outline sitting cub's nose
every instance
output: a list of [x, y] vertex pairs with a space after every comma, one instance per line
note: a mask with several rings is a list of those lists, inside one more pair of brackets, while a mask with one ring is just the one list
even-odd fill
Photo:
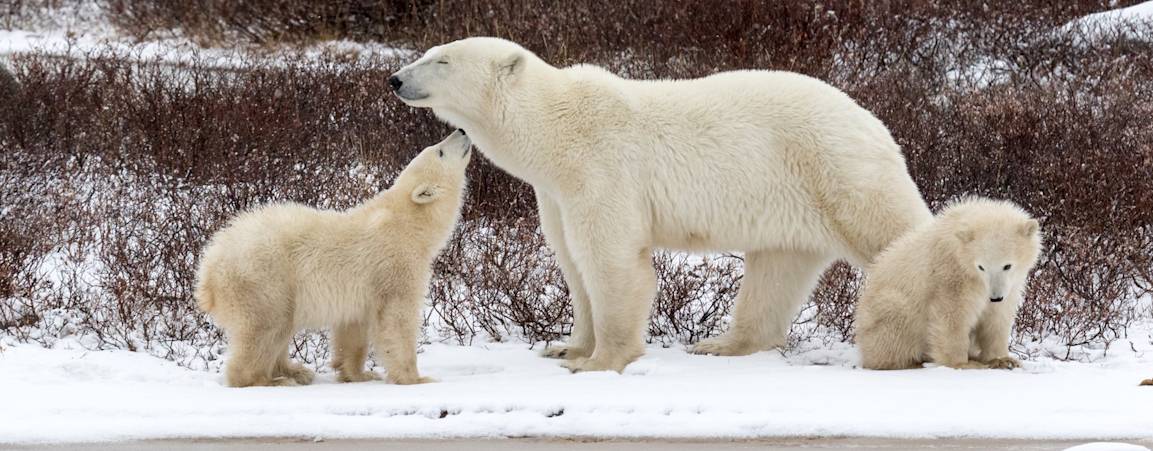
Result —
[[1004, 298], [1002, 297], [997, 297], [995, 298], [990, 298], [990, 301], [993, 302], [1002, 302]]
[[388, 80], [389, 84], [394, 91], [400, 89], [403, 83], [396, 75], [391, 75]]

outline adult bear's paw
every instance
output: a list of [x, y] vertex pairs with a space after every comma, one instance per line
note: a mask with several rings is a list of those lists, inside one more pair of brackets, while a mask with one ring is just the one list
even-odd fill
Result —
[[557, 345], [546, 347], [541, 353], [542, 356], [547, 358], [562, 359], [570, 359], [568, 360], [591, 357], [592, 349], [580, 346], [570, 345]]
[[989, 368], [998, 369], [1011, 369], [1018, 368], [1021, 366], [1020, 362], [1016, 359], [1012, 357], [1003, 357], [992, 359], [986, 362]]
[[627, 366], [628, 362], [611, 362], [604, 359], [582, 358], [572, 359], [560, 365], [575, 373], [581, 372], [602, 371], [614, 371], [620, 373]]
[[723, 335], [700, 341], [690, 348], [689, 352], [693, 354], [704, 355], [729, 356], [740, 356], [749, 355], [771, 347], [772, 346], [759, 346], [744, 340], [738, 340], [731, 338], [728, 334]]

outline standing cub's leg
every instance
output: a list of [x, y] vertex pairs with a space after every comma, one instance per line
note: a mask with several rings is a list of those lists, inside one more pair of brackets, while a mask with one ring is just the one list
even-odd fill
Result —
[[368, 329], [364, 322], [355, 322], [335, 326], [332, 347], [332, 366], [338, 373], [338, 380], [342, 382], [360, 382], [380, 379], [379, 375], [371, 371], [365, 371], [364, 366], [368, 350]]
[[419, 293], [385, 300], [378, 311], [372, 331], [375, 341], [375, 353], [387, 369], [386, 381], [394, 384], [405, 385], [435, 382], [434, 378], [420, 377], [416, 363], [416, 347], [419, 339], [421, 319], [419, 314], [423, 296]]
[[[230, 351], [227, 364], [226, 375], [228, 385], [234, 387], [299, 385], [299, 381], [288, 372], [286, 355], [292, 335], [292, 328], [284, 324], [265, 324], [263, 325], [246, 325], [229, 329]], [[304, 384], [311, 381], [310, 373]]]

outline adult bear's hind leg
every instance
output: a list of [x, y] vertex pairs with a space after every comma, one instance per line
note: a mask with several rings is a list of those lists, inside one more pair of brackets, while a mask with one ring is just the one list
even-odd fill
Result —
[[820, 253], [797, 251], [759, 251], [746, 254], [745, 273], [737, 298], [730, 329], [722, 335], [701, 341], [691, 348], [690, 352], [697, 354], [732, 356], [746, 355], [785, 345], [788, 331], [799, 308], [808, 298], [823, 271], [832, 259]]

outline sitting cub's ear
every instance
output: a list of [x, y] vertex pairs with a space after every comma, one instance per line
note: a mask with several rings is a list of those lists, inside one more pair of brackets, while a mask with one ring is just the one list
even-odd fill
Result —
[[1039, 222], [1035, 219], [1030, 219], [1020, 226], [1020, 231], [1023, 236], [1028, 237], [1032, 236], [1038, 233], [1039, 229]]
[[437, 199], [443, 194], [444, 190], [441, 186], [429, 183], [422, 183], [413, 190], [411, 194], [412, 201], [418, 204], [427, 204]]
[[956, 232], [956, 236], [959, 241], [966, 244], [972, 242], [975, 238], [975, 233], [971, 230], [966, 229]]
[[523, 52], [518, 51], [506, 57], [499, 64], [499, 68], [498, 73], [502, 76], [511, 76], [515, 75], [521, 71], [525, 64]]

